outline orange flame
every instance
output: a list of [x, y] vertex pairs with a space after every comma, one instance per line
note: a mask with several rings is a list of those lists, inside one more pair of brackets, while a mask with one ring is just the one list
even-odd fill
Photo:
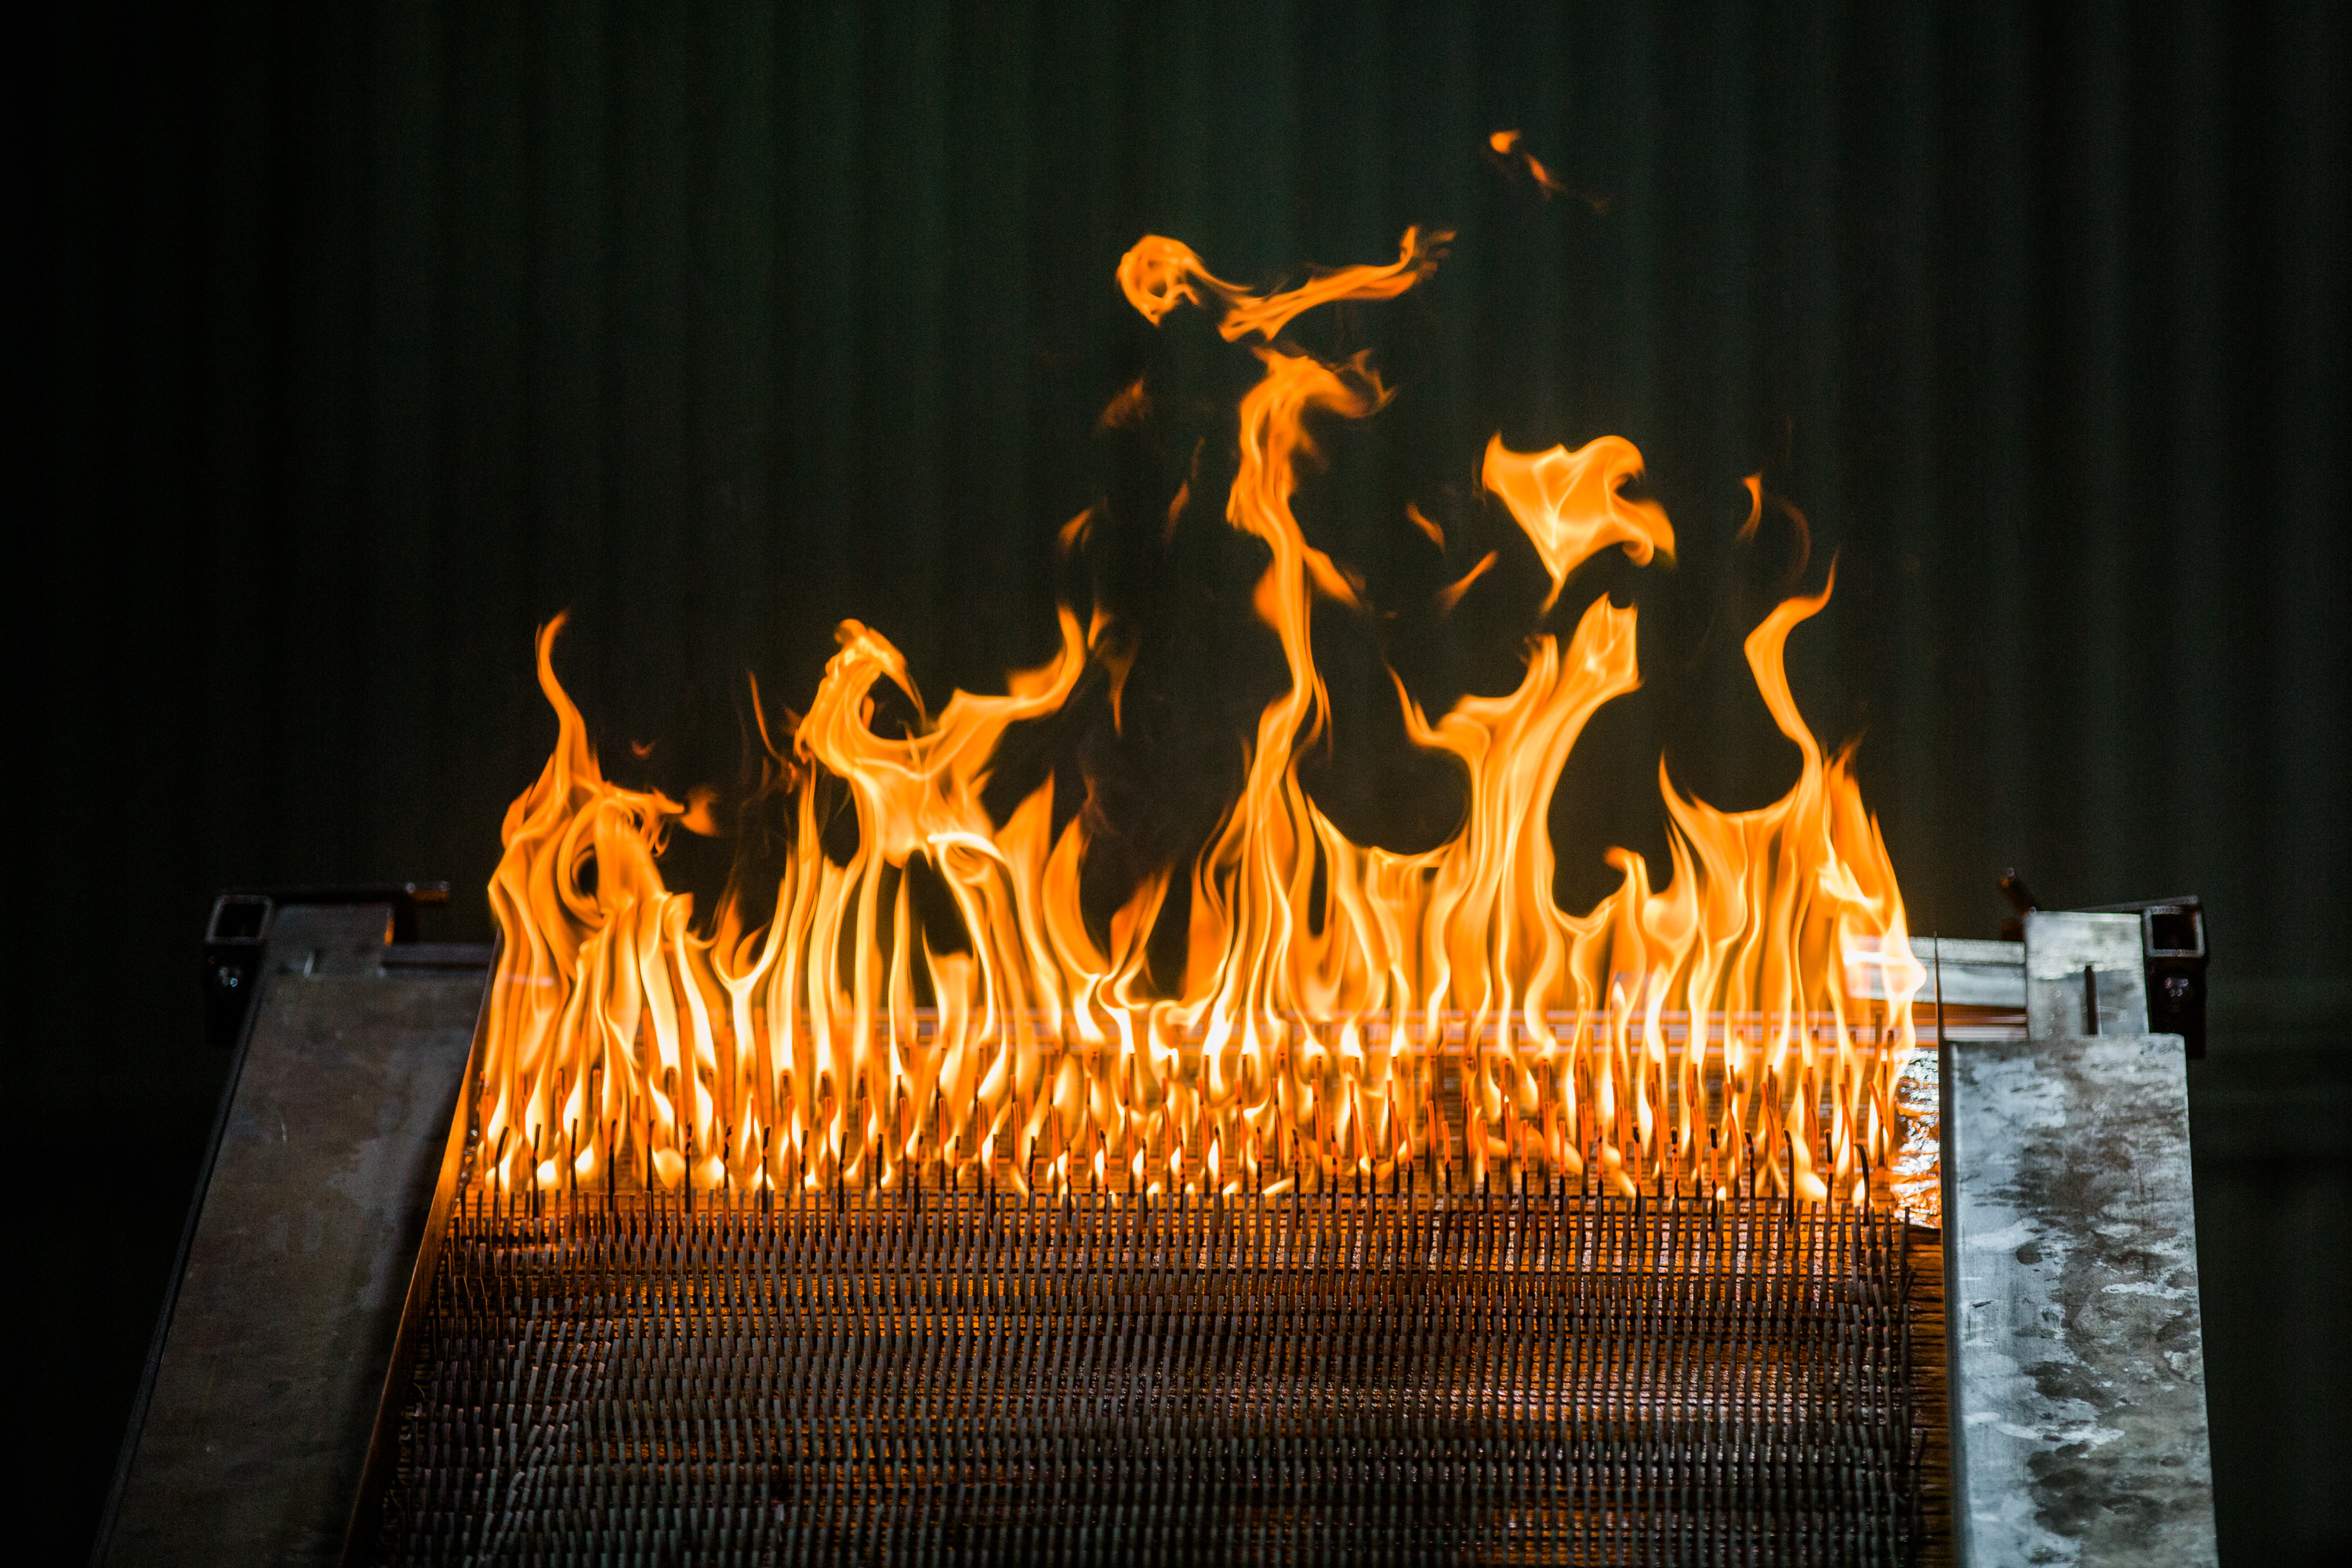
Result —
[[[1463, 700], [1433, 721], [1396, 682], [1409, 735], [1455, 760], [1469, 784], [1466, 818], [1443, 845], [1413, 855], [1352, 842], [1307, 795], [1296, 763], [1329, 718], [1308, 636], [1314, 597], [1359, 602], [1356, 581], [1304, 537], [1292, 508], [1312, 415], [1365, 418], [1387, 395], [1364, 358], [1331, 364], [1275, 341], [1300, 312], [1334, 300], [1393, 299], [1427, 275], [1437, 252], [1410, 230], [1394, 264], [1345, 268], [1263, 299], [1212, 276], [1187, 247], [1151, 236], [1121, 259], [1127, 298], [1155, 323], [1181, 303], [1213, 310], [1229, 342], [1255, 334], [1264, 374], [1240, 402], [1239, 461], [1224, 515], [1269, 548], [1253, 605], [1278, 637], [1290, 679], [1258, 718], [1240, 795], [1193, 864], [1181, 982], [1160, 995], [1144, 963], [1171, 873], [1147, 879], [1097, 938], [1079, 909], [1088, 814], [1056, 831], [1050, 779], [997, 823], [982, 802], [996, 745], [1010, 725], [1059, 711], [1092, 662], [1120, 685], [1134, 651], [1104, 617], [1060, 610], [1060, 650], [993, 697], [960, 691], [929, 717], [896, 648], [875, 629], [845, 622], [781, 779], [798, 821], [771, 921], [750, 931], [731, 900], [705, 931], [657, 867], [670, 828], [712, 831], [709, 798], [681, 804], [607, 783], [551, 662], [561, 617], [539, 636], [539, 679], [560, 720], [554, 755], [508, 816], [491, 898], [504, 937], [479, 1086], [478, 1180], [495, 1187], [758, 1188], [951, 1180], [1267, 1194], [1301, 1179], [1395, 1181], [1412, 1168], [1557, 1172], [1616, 1189], [1727, 1193], [1742, 1183], [1805, 1198], [1879, 1196], [1899, 1130], [1892, 1091], [1919, 981], [1890, 863], [1843, 753], [1828, 760], [1797, 712], [1782, 664], [1786, 639], [1830, 595], [1786, 601], [1746, 641], [1757, 689], [1803, 760], [1797, 785], [1769, 807], [1727, 815], [1679, 793], [1660, 766], [1673, 865], [1662, 888], [1638, 855], [1614, 850], [1619, 889], [1581, 917], [1557, 908], [1547, 817], [1561, 766], [1594, 712], [1637, 685], [1633, 610], [1597, 599], [1568, 637], [1533, 636], [1517, 690]], [[1483, 479], [1538, 551], [1556, 600], [1577, 565], [1612, 547], [1643, 563], [1674, 550], [1664, 510], [1622, 492], [1641, 469], [1631, 444], [1607, 437], [1573, 452], [1486, 449]], [[847, 795], [856, 846], [839, 865], [820, 847], [820, 801]], [[953, 900], [955, 930], [926, 928], [912, 900], [917, 863]], [[887, 682], [914, 704], [909, 733], [877, 733], [875, 696]], [[1843, 983], [1850, 956], [1867, 953], [1885, 999], [1858, 1002]]]
[[1497, 165], [1512, 173], [1524, 169], [1547, 202], [1555, 195], [1575, 195], [1597, 215], [1606, 215], [1611, 203], [1608, 197], [1590, 192], [1574, 190], [1526, 148], [1522, 133], [1515, 129], [1493, 132], [1486, 139], [1487, 149]]
[[1550, 195], [1563, 193], [1568, 189], [1546, 166], [1523, 146], [1521, 133], [1514, 129], [1494, 132], [1488, 138], [1488, 144], [1493, 153], [1507, 159], [1515, 158], [1521, 162], [1548, 199]]

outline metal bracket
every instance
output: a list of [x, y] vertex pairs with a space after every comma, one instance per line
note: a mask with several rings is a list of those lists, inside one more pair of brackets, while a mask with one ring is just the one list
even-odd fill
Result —
[[2209, 954], [2200, 898], [2188, 896], [2101, 906], [2085, 912], [2134, 914], [2139, 917], [2149, 1026], [2153, 1031], [2181, 1036], [2189, 1059], [2202, 1059], [2206, 1053], [2206, 974]]
[[419, 908], [447, 903], [451, 889], [447, 881], [413, 881], [376, 886], [293, 888], [225, 890], [215, 897], [207, 923], [204, 943], [207, 1044], [222, 1049], [233, 1049], [241, 1036], [260, 977], [263, 956], [276, 912], [283, 907], [382, 904], [391, 908], [390, 942], [409, 945], [417, 942]]
[[[2190, 1060], [2206, 1056], [2206, 973], [2210, 954], [2200, 898], [2196, 894], [2088, 907], [2070, 913], [2088, 915], [2132, 915], [2138, 920], [2146, 1029], [2180, 1036]], [[2012, 868], [1999, 879], [2000, 889], [2016, 910], [2016, 917], [2003, 925], [2004, 938], [2021, 941], [2025, 921], [2041, 911], [2034, 895]], [[2089, 1027], [2060, 1031], [2093, 1034], [2115, 1031]], [[2086, 984], [2094, 991], [2100, 983], [2094, 977]]]
[[2147, 993], [2142, 959], [2139, 922], [2130, 914], [2036, 910], [2024, 916], [2028, 1031], [2034, 1039], [2051, 1039], [2149, 1033]]

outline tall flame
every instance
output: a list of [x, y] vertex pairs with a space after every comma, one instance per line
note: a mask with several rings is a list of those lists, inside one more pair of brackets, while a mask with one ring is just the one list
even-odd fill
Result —
[[[1786, 639], [1830, 595], [1788, 600], [1746, 640], [1756, 687], [1803, 763], [1790, 794], [1762, 809], [1725, 814], [1679, 792], [1660, 764], [1673, 864], [1663, 887], [1639, 855], [1612, 850], [1619, 889], [1580, 917], [1556, 906], [1548, 808], [1565, 760], [1599, 707], [1637, 687], [1633, 610], [1596, 600], [1567, 639], [1533, 636], [1515, 691], [1464, 699], [1433, 722], [1398, 681], [1407, 733], [1457, 762], [1469, 785], [1465, 819], [1445, 843], [1413, 855], [1353, 842], [1309, 798], [1296, 764], [1330, 719], [1308, 632], [1316, 596], [1355, 604], [1361, 589], [1304, 535], [1291, 507], [1314, 416], [1364, 418], [1388, 395], [1365, 357], [1330, 363], [1279, 341], [1299, 313], [1336, 300], [1393, 299], [1428, 275], [1445, 237], [1406, 232], [1395, 263], [1349, 268], [1265, 297], [1217, 279], [1180, 242], [1147, 237], [1118, 265], [1126, 297], [1155, 324], [1181, 305], [1213, 310], [1227, 341], [1251, 340], [1264, 374], [1243, 397], [1227, 521], [1268, 546], [1253, 606], [1278, 637], [1289, 679], [1259, 716], [1240, 794], [1193, 864], [1181, 983], [1160, 994], [1144, 961], [1174, 869], [1147, 879], [1096, 939], [1079, 908], [1087, 814], [1056, 831], [1050, 778], [997, 823], [982, 798], [1007, 726], [1058, 712], [1093, 660], [1123, 677], [1126, 657], [1064, 605], [1059, 651], [994, 697], [960, 691], [929, 718], [898, 651], [878, 631], [850, 621], [793, 742], [783, 780], [798, 825], [770, 921], [749, 930], [731, 899], [706, 930], [659, 874], [665, 836], [690, 806], [608, 783], [551, 661], [561, 618], [539, 636], [539, 679], [561, 723], [554, 755], [509, 815], [490, 898], [504, 937], [478, 1089], [477, 1180], [499, 1188], [759, 1188], [952, 1180], [1269, 1194], [1297, 1181], [1398, 1182], [1411, 1169], [1555, 1173], [1613, 1189], [1882, 1198], [1899, 1126], [1892, 1092], [1920, 981], [1890, 864], [1843, 753], [1827, 758], [1797, 711], [1782, 663]], [[1486, 449], [1482, 480], [1528, 535], [1559, 594], [1578, 564], [1614, 548], [1639, 564], [1674, 551], [1664, 510], [1624, 494], [1641, 457], [1613, 436], [1574, 451]], [[961, 931], [933, 933], [917, 918], [909, 873], [919, 860], [949, 892]], [[857, 835], [845, 864], [821, 847], [819, 795], [846, 790]], [[910, 733], [877, 733], [875, 699], [887, 682], [914, 704]], [[1859, 953], [1881, 975], [1879, 1001], [1849, 996], [1844, 968]]]

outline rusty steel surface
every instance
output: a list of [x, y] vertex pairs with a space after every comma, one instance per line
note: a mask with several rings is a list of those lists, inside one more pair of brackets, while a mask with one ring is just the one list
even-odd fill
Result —
[[197, 1562], [299, 1563], [337, 1562], [412, 1268], [423, 1233], [484, 990], [486, 953], [387, 947], [394, 912], [384, 904], [280, 907], [270, 924], [251, 1026], [241, 1045], [146, 1381], [126, 1436], [121, 1476], [92, 1557], [106, 1567]]
[[377, 1535], [353, 1554], [386, 1562], [1633, 1562], [1909, 1563], [1944, 1555], [1940, 1282], [1936, 1236], [1886, 1214], [1761, 1198], [1637, 1203], [1568, 1190], [1452, 1192], [1423, 1178], [1407, 1191], [1312, 1190], [1270, 1199], [1017, 1197], [976, 1190], [678, 1196], [555, 1194], [459, 1204], [439, 1250]]

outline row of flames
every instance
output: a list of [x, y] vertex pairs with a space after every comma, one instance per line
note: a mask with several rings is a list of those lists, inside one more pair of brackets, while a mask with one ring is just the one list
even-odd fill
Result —
[[[1362, 418], [1387, 396], [1364, 358], [1328, 363], [1280, 341], [1299, 312], [1328, 301], [1394, 298], [1429, 274], [1436, 247], [1411, 230], [1394, 264], [1351, 268], [1263, 297], [1218, 279], [1181, 243], [1148, 237], [1118, 266], [1125, 296], [1155, 324], [1182, 303], [1212, 311], [1227, 342], [1249, 340], [1265, 373], [1240, 401], [1238, 467], [1225, 517], [1269, 550], [1254, 607], [1278, 635], [1290, 680], [1259, 717], [1241, 794], [1192, 867], [1184, 974], [1174, 994], [1157, 994], [1144, 960], [1171, 874], [1148, 879], [1097, 935], [1079, 910], [1086, 815], [1055, 833], [1051, 779], [998, 824], [982, 804], [993, 751], [1008, 726], [1056, 712], [1095, 659], [1123, 674], [1107, 639], [1064, 606], [1059, 655], [992, 697], [964, 693], [897, 736], [872, 727], [881, 682], [917, 699], [900, 654], [876, 630], [850, 622], [791, 744], [797, 831], [771, 921], [749, 930], [731, 902], [705, 928], [657, 867], [666, 835], [690, 809], [606, 781], [551, 663], [557, 623], [539, 637], [539, 679], [561, 721], [553, 757], [509, 813], [491, 895], [504, 940], [478, 1079], [476, 1180], [495, 1190], [880, 1186], [975, 1180], [1005, 1187], [1275, 1194], [1296, 1181], [1396, 1183], [1409, 1171], [1542, 1172], [1608, 1189], [1880, 1198], [1900, 1125], [1893, 1091], [1921, 980], [1886, 852], [1843, 755], [1827, 759], [1797, 712], [1782, 667], [1785, 639], [1829, 595], [1782, 603], [1745, 642], [1758, 689], [1803, 761], [1796, 786], [1770, 806], [1728, 815], [1678, 794], [1661, 770], [1673, 872], [1660, 889], [1639, 855], [1613, 851], [1622, 886], [1582, 917], [1558, 908], [1547, 823], [1553, 787], [1585, 722], [1637, 683], [1633, 610], [1597, 599], [1567, 640], [1534, 636], [1517, 690], [1464, 699], [1433, 723], [1398, 684], [1412, 740], [1456, 759], [1469, 784], [1467, 818], [1438, 848], [1409, 855], [1349, 841], [1302, 788], [1296, 763], [1328, 716], [1308, 637], [1312, 599], [1357, 600], [1349, 577], [1306, 540], [1291, 508], [1312, 416]], [[1528, 456], [1489, 443], [1482, 479], [1533, 542], [1558, 595], [1577, 564], [1611, 547], [1643, 563], [1674, 547], [1663, 510], [1623, 494], [1640, 454], [1615, 437]], [[919, 857], [951, 893], [966, 940], [934, 948], [913, 914], [908, 867]], [[839, 865], [820, 847], [819, 774], [855, 803], [856, 848]], [[1845, 971], [1860, 953], [1884, 979], [1873, 1002], [1849, 996]]]

